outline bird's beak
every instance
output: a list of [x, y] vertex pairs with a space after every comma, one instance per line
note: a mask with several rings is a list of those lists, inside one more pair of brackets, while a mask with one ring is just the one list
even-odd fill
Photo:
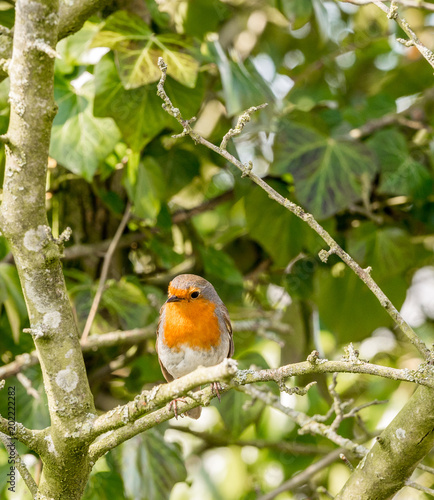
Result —
[[183, 299], [175, 295], [170, 296], [167, 300], [166, 303], [173, 302], [178, 302], [182, 300]]

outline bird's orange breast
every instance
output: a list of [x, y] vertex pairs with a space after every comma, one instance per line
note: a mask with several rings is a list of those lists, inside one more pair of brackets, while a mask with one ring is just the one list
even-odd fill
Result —
[[167, 346], [176, 350], [182, 344], [192, 348], [196, 348], [209, 349], [220, 344], [221, 339], [218, 319], [215, 313], [215, 305], [209, 301], [203, 299], [199, 299], [194, 301], [183, 300], [179, 302], [170, 302], [165, 304], [164, 338]]

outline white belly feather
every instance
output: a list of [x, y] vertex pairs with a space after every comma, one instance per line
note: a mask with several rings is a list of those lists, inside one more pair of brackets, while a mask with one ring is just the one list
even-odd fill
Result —
[[221, 362], [227, 357], [229, 350], [229, 335], [223, 335], [220, 344], [207, 350], [191, 348], [185, 344], [178, 345], [179, 351], [166, 347], [162, 341], [163, 334], [158, 336], [158, 354], [161, 361], [168, 372], [175, 378], [181, 377], [193, 371], [200, 366], [212, 366]]

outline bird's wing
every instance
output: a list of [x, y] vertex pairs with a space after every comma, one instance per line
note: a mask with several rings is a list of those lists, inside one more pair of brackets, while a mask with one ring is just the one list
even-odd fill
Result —
[[230, 320], [229, 315], [227, 308], [223, 306], [222, 310], [224, 322], [229, 336], [229, 343], [230, 341], [229, 350], [227, 356], [229, 358], [233, 356], [234, 350], [233, 334], [232, 327]]

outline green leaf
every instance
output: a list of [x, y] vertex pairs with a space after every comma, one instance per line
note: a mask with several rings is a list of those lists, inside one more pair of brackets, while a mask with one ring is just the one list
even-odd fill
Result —
[[[155, 84], [143, 86], [137, 89], [126, 90], [119, 77], [111, 54], [106, 54], [96, 66], [95, 71], [95, 89], [94, 114], [99, 117], [112, 117], [120, 129], [127, 144], [135, 151], [139, 151], [167, 126], [177, 127], [177, 122], [162, 109], [162, 100], [157, 96]], [[165, 87], [173, 102], [187, 118], [196, 114], [201, 104], [204, 91], [203, 79], [199, 77], [197, 87], [191, 91], [168, 76]]]
[[291, 29], [295, 30], [300, 28], [306, 24], [310, 17], [312, 13], [312, 0], [278, 0], [277, 4], [280, 11], [281, 10], [291, 23]]
[[291, 298], [309, 299], [313, 296], [314, 290], [314, 276], [315, 270], [318, 264], [312, 257], [305, 257], [298, 260], [291, 266], [290, 272], [284, 275], [283, 283]]
[[348, 242], [348, 250], [350, 254], [356, 260], [363, 266], [372, 266], [373, 277], [381, 279], [398, 274], [414, 265], [414, 247], [410, 240], [410, 235], [405, 231], [397, 227], [378, 228], [374, 223], [367, 222], [352, 230]]
[[[317, 248], [320, 240], [310, 228], [293, 214], [277, 203], [269, 198], [267, 194], [261, 189], [255, 186], [248, 191], [244, 201], [247, 226], [251, 237], [263, 247], [273, 259], [276, 265], [282, 267], [286, 267], [289, 261], [307, 248]], [[278, 186], [274, 183], [271, 183], [273, 188]]]
[[136, 283], [124, 276], [118, 281], [110, 281], [108, 287], [104, 292], [101, 301], [102, 306], [108, 309], [111, 315], [118, 315], [122, 322], [124, 328], [133, 328], [139, 325], [149, 324], [153, 317], [155, 310], [151, 307], [143, 289]]
[[408, 150], [405, 137], [395, 129], [378, 131], [368, 142], [369, 147], [375, 152], [379, 160], [380, 169], [381, 175], [379, 189], [380, 192], [394, 195], [407, 195], [414, 196], [418, 198], [424, 198], [431, 193], [433, 185], [433, 181], [428, 171], [424, 165], [412, 158]]
[[95, 67], [95, 91], [94, 112], [96, 117], [112, 117], [121, 131], [125, 140], [135, 151], [139, 151], [167, 125], [169, 115], [162, 110], [161, 105], [162, 101], [156, 94], [155, 86], [144, 86], [137, 90], [125, 90], [120, 80], [111, 55], [105, 55]]
[[240, 285], [243, 283], [243, 279], [242, 275], [236, 266], [232, 258], [227, 254], [212, 247], [200, 247], [199, 249], [203, 263], [204, 268], [207, 275], [216, 277], [232, 285]]
[[[392, 319], [381, 306], [378, 300], [363, 282], [350, 269], [340, 262], [332, 268], [331, 273], [329, 268], [319, 268], [315, 274], [316, 301], [321, 323], [334, 334], [341, 343], [361, 340], [368, 337], [374, 329], [384, 326], [389, 327], [392, 323]], [[399, 309], [403, 303], [408, 285], [405, 279], [397, 275], [378, 280], [378, 284], [395, 306]]]
[[16, 267], [9, 264], [0, 263], [0, 304], [3, 303], [13, 336], [14, 342], [18, 344], [23, 321], [27, 318], [27, 311]]
[[171, 148], [166, 155], [160, 157], [156, 157], [156, 159], [163, 167], [163, 172], [166, 190], [166, 197], [170, 198], [186, 186], [196, 177], [200, 175], [200, 164], [198, 156], [190, 151], [179, 148]]
[[153, 157], [146, 157], [140, 161], [131, 161], [128, 163], [127, 176], [125, 180], [125, 184], [130, 198], [134, 203], [135, 212], [137, 216], [148, 220], [154, 224], [161, 207], [161, 201], [165, 196], [165, 185], [161, 167]]
[[218, 66], [222, 83], [225, 105], [228, 115], [232, 116], [252, 106], [266, 102], [270, 104], [274, 101], [274, 97], [268, 85], [254, 67], [248, 60], [244, 65], [241, 61], [235, 62], [228, 58], [218, 41], [208, 44], [208, 48], [213, 58], [216, 62]]
[[99, 165], [114, 148], [120, 137], [119, 131], [111, 118], [95, 118], [92, 113], [92, 95], [89, 91], [89, 87], [76, 90], [65, 80], [57, 78], [55, 85], [55, 95], [56, 101], [59, 106], [59, 112], [54, 120], [51, 138], [50, 155], [61, 164], [74, 173], [81, 176], [90, 182]]
[[132, 89], [158, 81], [162, 73], [158, 67], [158, 58], [162, 56], [167, 65], [167, 73], [179, 82], [190, 88], [195, 88], [199, 67], [199, 63], [189, 54], [180, 51], [179, 48], [186, 49], [192, 48], [178, 36], [154, 34], [140, 17], [125, 11], [119, 11], [110, 16], [103, 27], [93, 40], [92, 46], [105, 46], [115, 50], [115, 58], [122, 83], [126, 89]]
[[116, 499], [120, 500], [125, 498], [123, 482], [121, 476], [114, 471], [104, 471], [91, 474], [82, 500], [111, 500]]
[[186, 480], [186, 469], [178, 447], [165, 441], [161, 433], [154, 429], [150, 429], [143, 434], [136, 436], [122, 445], [121, 450], [122, 459], [121, 468], [126, 491], [129, 497], [135, 500], [160, 500], [169, 497], [174, 484]]
[[251, 403], [251, 398], [245, 394], [237, 391], [232, 390], [223, 396], [220, 404], [215, 404], [223, 420], [226, 430], [232, 438], [237, 438], [242, 434], [249, 425], [257, 421], [265, 406], [265, 404], [258, 400], [254, 401], [253, 406]]
[[146, 23], [138, 16], [130, 12], [124, 10], [120, 10], [109, 16], [100, 30], [94, 37], [91, 46], [94, 47], [106, 47], [114, 49], [122, 42], [130, 40], [147, 40], [152, 34], [152, 32]]
[[285, 121], [275, 141], [276, 146], [275, 161], [271, 168], [271, 172], [279, 174], [290, 173], [294, 176], [296, 194], [302, 205], [306, 209], [319, 219], [324, 219], [350, 206], [362, 198], [364, 186], [368, 185], [376, 170], [375, 163], [367, 150], [360, 144], [354, 142], [342, 141], [322, 135], [312, 129]]
[[225, 4], [219, 0], [190, 0], [187, 4], [187, 12], [183, 24], [184, 32], [189, 34], [192, 36], [203, 37], [206, 33], [218, 31], [218, 26], [231, 15], [231, 12]]
[[89, 51], [91, 42], [98, 29], [97, 25], [87, 21], [81, 29], [75, 33], [59, 41], [56, 48], [61, 57], [56, 60], [56, 71], [59, 71], [64, 74], [68, 74], [73, 72], [76, 66], [85, 65], [89, 64]]

